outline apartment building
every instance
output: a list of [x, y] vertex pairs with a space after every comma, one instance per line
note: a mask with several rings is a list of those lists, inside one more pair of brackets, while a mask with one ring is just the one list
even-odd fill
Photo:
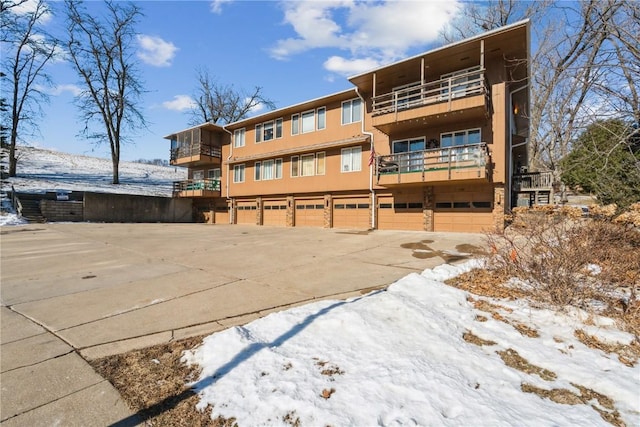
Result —
[[527, 166], [529, 50], [529, 22], [524, 21], [414, 56], [349, 78], [353, 88], [222, 126], [207, 123], [166, 136], [171, 142], [171, 164], [189, 167], [189, 180], [174, 184], [175, 197], [191, 197], [200, 220], [207, 222], [283, 226], [306, 226], [360, 229], [385, 229], [478, 232], [503, 226], [505, 212], [515, 205], [518, 195], [511, 178]]

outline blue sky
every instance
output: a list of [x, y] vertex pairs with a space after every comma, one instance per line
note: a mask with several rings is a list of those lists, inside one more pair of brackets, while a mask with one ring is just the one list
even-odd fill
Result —
[[[337, 92], [352, 87], [345, 77], [433, 48], [440, 44], [439, 30], [458, 14], [460, 3], [452, 0], [438, 1], [262, 1], [218, 0], [214, 1], [138, 1], [144, 14], [136, 28], [139, 34], [136, 55], [146, 91], [141, 108], [148, 122], [148, 129], [135, 137], [135, 143], [122, 146], [121, 160], [168, 158], [170, 145], [162, 136], [188, 127], [189, 118], [186, 109], [196, 88], [196, 69], [205, 67], [222, 84], [249, 91], [260, 85], [266, 97], [274, 101], [278, 108]], [[60, 61], [47, 67], [55, 85], [49, 90], [51, 103], [43, 106], [44, 114], [40, 123], [40, 135], [24, 138], [32, 145], [66, 152], [105, 157], [109, 156], [108, 144], [97, 146], [77, 136], [82, 127], [72, 96], [77, 90], [78, 78], [68, 62]], [[55, 34], [65, 30], [61, 2], [52, 2], [53, 15], [45, 23], [47, 30]], [[87, 2], [87, 9], [98, 16], [103, 6], [101, 2]]]

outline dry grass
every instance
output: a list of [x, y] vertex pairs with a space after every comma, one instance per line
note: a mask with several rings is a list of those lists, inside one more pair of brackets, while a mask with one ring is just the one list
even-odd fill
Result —
[[470, 331], [466, 331], [463, 335], [463, 339], [468, 342], [479, 346], [491, 346], [496, 345], [496, 342], [489, 340], [482, 339], [471, 332]]
[[203, 337], [195, 337], [104, 358], [90, 362], [96, 371], [114, 385], [129, 406], [144, 422], [145, 426], [202, 426], [231, 427], [237, 425], [234, 418], [212, 420], [210, 407], [202, 413], [194, 408], [199, 399], [185, 384], [197, 378], [199, 372], [192, 367], [188, 367], [180, 361], [184, 350], [193, 348], [201, 343]]
[[[523, 383], [520, 388], [523, 392], [536, 394], [542, 398], [546, 398], [560, 404], [573, 405], [585, 404], [589, 405], [607, 422], [617, 427], [624, 427], [625, 423], [620, 417], [619, 413], [615, 408], [612, 400], [608, 397], [583, 386], [571, 383], [575, 387], [580, 391], [580, 395], [567, 389], [560, 388], [547, 390], [527, 383]], [[596, 405], [593, 401], [597, 401], [598, 405]]]
[[506, 349], [508, 350], [498, 351], [497, 353], [506, 365], [510, 367], [529, 374], [534, 374], [547, 381], [554, 381], [558, 376], [553, 372], [532, 364], [518, 354], [518, 352], [512, 349]]
[[626, 345], [618, 343], [608, 343], [603, 341], [592, 335], [587, 334], [584, 330], [579, 329], [574, 332], [575, 337], [581, 342], [587, 346], [594, 349], [600, 350], [607, 353], [617, 354], [619, 361], [627, 366], [634, 367], [640, 357], [640, 345], [637, 341], [633, 341], [630, 345]]

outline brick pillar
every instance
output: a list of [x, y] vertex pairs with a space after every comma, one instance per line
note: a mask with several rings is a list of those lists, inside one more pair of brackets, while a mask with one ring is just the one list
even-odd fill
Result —
[[286, 214], [286, 226], [289, 227], [294, 227], [295, 225], [295, 200], [293, 196], [287, 196], [286, 201], [287, 205]]
[[333, 195], [329, 194], [324, 196], [324, 228], [332, 228], [333, 224], [332, 222], [333, 214], [333, 205], [332, 196]]
[[424, 208], [423, 212], [424, 230], [427, 231], [434, 231], [434, 214], [435, 200], [433, 188], [434, 187], [430, 186], [425, 188], [424, 193]]
[[503, 185], [497, 185], [494, 187], [493, 212], [493, 219], [495, 230], [499, 231], [504, 230], [505, 224], [505, 190]]
[[236, 200], [234, 198], [230, 199], [230, 212], [229, 210], [230, 216], [230, 223], [233, 224], [237, 224], [236, 217], [237, 219], [237, 204]]
[[263, 225], [263, 208], [262, 197], [257, 197], [256, 200], [256, 225]]

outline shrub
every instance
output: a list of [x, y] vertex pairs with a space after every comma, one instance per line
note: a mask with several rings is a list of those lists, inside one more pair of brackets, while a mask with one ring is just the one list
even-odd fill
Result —
[[[610, 304], [623, 296], [619, 291], [619, 287], [629, 288], [627, 299], [635, 300], [635, 288], [640, 282], [640, 233], [635, 229], [607, 221], [579, 218], [575, 214], [563, 215], [561, 210], [552, 214], [531, 211], [518, 213], [514, 222], [520, 227], [511, 227], [501, 233], [488, 234], [488, 242], [494, 254], [490, 257], [490, 266], [527, 283], [534, 298], [559, 306], [573, 305], [587, 309], [594, 299]], [[599, 214], [604, 218], [609, 218], [604, 214]]]

